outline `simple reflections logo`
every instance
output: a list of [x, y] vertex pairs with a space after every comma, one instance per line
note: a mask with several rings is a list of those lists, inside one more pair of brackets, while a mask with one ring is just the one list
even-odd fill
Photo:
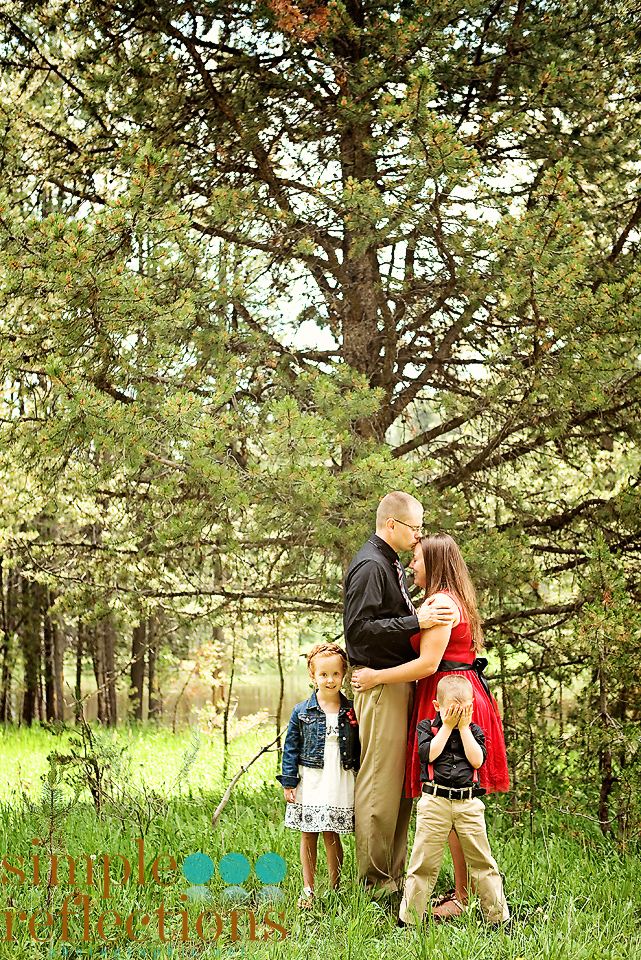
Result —
[[[223, 899], [232, 903], [243, 903], [251, 900], [251, 895], [242, 885], [249, 877], [252, 869], [250, 860], [241, 853], [234, 852], [225, 855], [221, 860], [218, 867], [219, 875], [228, 886], [223, 891]], [[279, 885], [287, 873], [287, 862], [277, 854], [268, 851], [257, 858], [254, 868], [256, 876], [263, 886], [257, 893], [257, 903], [279, 902], [285, 895]], [[213, 878], [216, 872], [215, 862], [207, 854], [197, 852], [189, 855], [183, 863], [182, 870], [185, 877], [192, 885], [187, 891], [187, 895], [190, 900], [206, 902], [214, 899], [209, 888], [203, 885]]]
[[[254, 865], [243, 853], [227, 853], [218, 864], [206, 853], [194, 852], [185, 857], [180, 869], [176, 857], [166, 853], [157, 854], [151, 862], [146, 856], [144, 837], [134, 841], [138, 849], [137, 858], [128, 858], [121, 854], [82, 854], [78, 856], [47, 854], [41, 849], [29, 857], [6, 855], [2, 860], [1, 880], [10, 909], [0, 910], [5, 919], [5, 935], [2, 942], [20, 943], [27, 939], [39, 944], [60, 945], [116, 945], [137, 944], [139, 953], [149, 953], [156, 944], [177, 944], [203, 949], [205, 944], [214, 945], [218, 942], [259, 941], [283, 941], [287, 936], [284, 909], [278, 909], [285, 897], [280, 885], [287, 874], [287, 863], [277, 853], [267, 852], [258, 857]], [[21, 909], [16, 903], [33, 899], [30, 888], [62, 888], [63, 899], [59, 907]], [[140, 910], [140, 887], [157, 890], [162, 897], [155, 910], [148, 906]], [[115, 905], [113, 899], [117, 889], [132, 894], [129, 906], [122, 910], [122, 892]], [[257, 891], [255, 882], [249, 884], [251, 891], [242, 885], [251, 877], [252, 869], [260, 885]], [[164, 897], [176, 883], [178, 887], [167, 906]], [[224, 885], [222, 892], [219, 882], [209, 887], [217, 872]], [[185, 879], [189, 885], [185, 893], [179, 891]], [[182, 906], [175, 909], [176, 894]]]

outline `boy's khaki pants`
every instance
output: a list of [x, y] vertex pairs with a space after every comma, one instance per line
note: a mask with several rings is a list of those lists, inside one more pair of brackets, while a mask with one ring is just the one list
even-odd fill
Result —
[[405, 797], [405, 770], [409, 722], [413, 705], [414, 683], [396, 683], [377, 686], [361, 693], [355, 691], [354, 706], [359, 725], [361, 748], [360, 768], [355, 783], [355, 845], [359, 875], [369, 889], [382, 893], [401, 891], [407, 856], [409, 823], [412, 810], [412, 800]]
[[484, 816], [484, 805], [479, 798], [455, 800], [423, 794], [418, 802], [416, 834], [409, 865], [404, 895], [400, 910], [400, 920], [413, 920], [415, 913], [420, 917], [430, 908], [430, 896], [439, 873], [443, 854], [451, 829], [455, 830], [459, 838], [470, 876], [474, 882], [485, 920], [494, 923], [509, 920], [509, 913], [498, 868], [489, 847]]

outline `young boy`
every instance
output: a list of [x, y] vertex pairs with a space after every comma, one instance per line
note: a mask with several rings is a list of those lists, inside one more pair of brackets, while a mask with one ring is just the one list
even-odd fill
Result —
[[438, 683], [434, 705], [437, 712], [435, 721], [425, 720], [417, 725], [418, 752], [421, 762], [422, 795], [418, 802], [416, 835], [409, 865], [400, 917], [402, 922], [424, 914], [440, 869], [443, 852], [452, 828], [456, 831], [462, 847], [469, 872], [478, 895], [485, 920], [495, 925], [509, 919], [509, 912], [496, 862], [491, 855], [484, 818], [484, 805], [478, 796], [485, 791], [478, 787], [478, 770], [486, 759], [485, 735], [479, 726], [470, 722], [473, 709], [473, 689], [469, 680], [459, 674], [444, 676]]

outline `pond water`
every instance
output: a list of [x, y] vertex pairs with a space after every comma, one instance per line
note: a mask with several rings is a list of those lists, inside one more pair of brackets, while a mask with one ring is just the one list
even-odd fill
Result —
[[[192, 725], [198, 721], [200, 711], [212, 704], [212, 688], [198, 677], [192, 677], [184, 690], [184, 686], [189, 677], [189, 670], [181, 668], [162, 691], [162, 723], [172, 727], [175, 718], [179, 725]], [[232, 705], [234, 709], [234, 717], [238, 719], [256, 714], [266, 709], [270, 717], [275, 717], [278, 705], [280, 682], [278, 675], [272, 670], [265, 669], [259, 673], [234, 679], [232, 690]], [[310, 681], [306, 669], [300, 669], [285, 675], [285, 687], [281, 722], [284, 727], [287, 723], [293, 706], [311, 695]], [[85, 715], [88, 720], [95, 720], [97, 715], [97, 698], [95, 694], [95, 680], [91, 677], [83, 677], [83, 695], [90, 694], [85, 703]], [[117, 705], [119, 721], [127, 716], [128, 704], [128, 689], [120, 689], [117, 694]], [[73, 720], [73, 704], [67, 687], [65, 720]], [[143, 698], [143, 715], [147, 717], [147, 694]]]

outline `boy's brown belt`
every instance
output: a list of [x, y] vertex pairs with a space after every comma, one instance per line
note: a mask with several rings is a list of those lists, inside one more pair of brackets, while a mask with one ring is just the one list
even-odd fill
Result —
[[422, 790], [423, 794], [432, 795], [446, 798], [452, 800], [467, 800], [485, 794], [486, 791], [476, 785], [463, 788], [450, 788], [431, 782], [425, 782], [422, 786]]

